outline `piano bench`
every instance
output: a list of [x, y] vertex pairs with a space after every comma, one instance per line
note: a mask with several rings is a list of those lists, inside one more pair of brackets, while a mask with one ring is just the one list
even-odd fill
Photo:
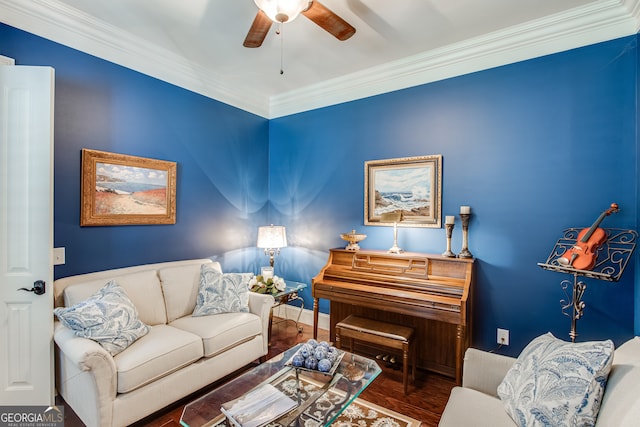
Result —
[[408, 372], [409, 358], [411, 358], [412, 376], [412, 380], [415, 381], [415, 349], [413, 344], [414, 328], [380, 321], [366, 318], [355, 315], [351, 315], [340, 322], [336, 324], [336, 347], [341, 348], [343, 338], [350, 338], [350, 351], [352, 351], [354, 341], [361, 341], [402, 351], [403, 361], [403, 380], [404, 394], [407, 395], [408, 385]]

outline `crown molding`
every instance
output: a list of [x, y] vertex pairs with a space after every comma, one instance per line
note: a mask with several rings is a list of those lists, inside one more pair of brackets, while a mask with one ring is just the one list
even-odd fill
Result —
[[290, 92], [270, 97], [270, 118], [275, 118], [386, 93], [542, 56], [572, 49], [637, 33], [640, 11], [640, 0], [608, 0], [594, 3], [462, 42], [347, 75]]
[[377, 95], [588, 45], [638, 33], [640, 26], [640, 0], [613, 0], [597, 1], [584, 6], [472, 39], [316, 84], [297, 90], [262, 99], [240, 87], [230, 87], [205, 68], [167, 50], [131, 35], [55, 0], [0, 0], [4, 23], [164, 81], [263, 117], [271, 119]]
[[640, 31], [640, 0], [624, 0], [623, 2], [625, 6], [636, 23], [635, 30], [636, 33]]
[[2, 11], [2, 22], [31, 33], [139, 72], [244, 110], [264, 117], [268, 117], [268, 99], [259, 100], [253, 93], [243, 93], [241, 88], [226, 86], [223, 82], [211, 75], [211, 71], [165, 49], [145, 41], [67, 5], [54, 0], [0, 0], [0, 7]]

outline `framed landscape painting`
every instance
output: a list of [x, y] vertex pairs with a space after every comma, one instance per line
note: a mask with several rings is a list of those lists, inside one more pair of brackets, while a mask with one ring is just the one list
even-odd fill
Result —
[[176, 182], [177, 164], [173, 162], [132, 156], [87, 149], [82, 149], [81, 213], [81, 226], [152, 224], [176, 224]]
[[365, 225], [393, 226], [393, 223], [385, 222], [383, 218], [396, 216], [401, 218], [396, 225], [408, 227], [426, 227], [441, 228], [442, 155], [436, 155], [424, 156], [370, 161], [365, 162]]

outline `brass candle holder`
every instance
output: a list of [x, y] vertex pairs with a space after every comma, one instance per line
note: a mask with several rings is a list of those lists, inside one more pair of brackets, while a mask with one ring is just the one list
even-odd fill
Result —
[[461, 220], [462, 224], [463, 237], [462, 244], [462, 249], [458, 256], [460, 258], [474, 258], [468, 248], [468, 227], [470, 219], [471, 213], [460, 213]]
[[443, 256], [448, 257], [456, 257], [456, 254], [451, 251], [451, 242], [452, 234], [455, 224], [453, 223], [447, 223], [446, 225], [445, 223], [446, 233], [446, 251], [442, 253]]

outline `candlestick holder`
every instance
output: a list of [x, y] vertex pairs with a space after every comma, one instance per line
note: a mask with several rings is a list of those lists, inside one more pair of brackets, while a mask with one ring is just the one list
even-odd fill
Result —
[[446, 230], [446, 239], [447, 243], [446, 247], [446, 251], [442, 253], [443, 256], [448, 257], [456, 257], [456, 254], [451, 251], [451, 242], [452, 234], [454, 227], [455, 224], [445, 224]]
[[460, 258], [472, 258], [473, 256], [468, 248], [468, 227], [471, 214], [465, 214], [461, 213], [460, 215], [462, 224], [463, 237], [462, 244], [462, 249], [458, 256]]

